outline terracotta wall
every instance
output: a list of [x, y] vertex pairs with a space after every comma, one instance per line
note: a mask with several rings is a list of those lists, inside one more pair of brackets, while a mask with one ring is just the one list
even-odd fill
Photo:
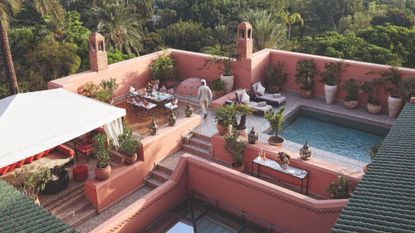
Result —
[[245, 211], [248, 219], [268, 228], [272, 225], [274, 230], [278, 229], [290, 232], [329, 232], [342, 209], [346, 204], [348, 200], [316, 200], [291, 191], [222, 166], [185, 153], [181, 159], [170, 180], [152, 192], [143, 197], [114, 216], [92, 231], [96, 233], [107, 232], [121, 232], [126, 233], [139, 232], [156, 220], [169, 209], [175, 205], [190, 192], [195, 192], [212, 201], [218, 200], [219, 207], [231, 210], [235, 213], [242, 214], [236, 210]]
[[[308, 161], [304, 161], [299, 158], [298, 152], [292, 152], [282, 148], [258, 142], [254, 145], [248, 144], [245, 150], [245, 156], [244, 160], [245, 170], [251, 173], [252, 171], [252, 162], [258, 155], [261, 149], [271, 158], [275, 158], [278, 152], [279, 151], [283, 151], [291, 156], [290, 165], [305, 170], [309, 172], [309, 193], [317, 195], [328, 199], [329, 195], [326, 191], [326, 189], [332, 181], [335, 181], [339, 175], [346, 176], [350, 182], [351, 187], [353, 190], [363, 176], [363, 173], [356, 173], [355, 171], [351, 171], [344, 167], [338, 166], [313, 158]], [[223, 137], [217, 134], [211, 137], [211, 140], [214, 159], [230, 164], [233, 162], [232, 157], [224, 148], [225, 142]], [[261, 167], [261, 176], [265, 175], [274, 179], [279, 179], [294, 185], [299, 188], [301, 184], [299, 180], [284, 174], [272, 170], [267, 168]], [[257, 164], [253, 168], [256, 175], [257, 172]]]
[[[340, 59], [328, 57], [307, 54], [278, 50], [270, 50], [270, 63], [275, 64], [279, 61], [284, 62], [286, 72], [288, 73], [289, 77], [284, 87], [284, 89], [295, 91], [299, 91], [299, 87], [295, 82], [295, 70], [297, 61], [303, 59], [313, 59], [319, 71], [324, 71], [324, 64], [328, 62], [334, 62], [341, 61]], [[346, 71], [342, 74], [342, 79], [339, 86], [339, 90], [337, 94], [337, 99], [341, 101], [343, 100], [345, 94], [341, 87], [342, 81], [353, 78], [359, 81], [367, 80], [371, 80], [379, 77], [378, 72], [388, 70], [390, 66], [376, 64], [350, 60], [344, 60]], [[321, 78], [317, 75], [315, 78], [314, 93], [318, 96], [324, 96], [324, 84], [318, 81]], [[383, 88], [380, 87], [377, 94], [385, 110], [387, 109], [387, 95], [384, 93]], [[404, 78], [411, 77], [415, 77], [415, 69], [401, 68], [400, 69]], [[366, 94], [360, 93], [360, 103], [366, 104], [367, 98]], [[368, 72], [376, 73], [374, 74], [368, 74]]]
[[[85, 192], [86, 196], [96, 208], [100, 212], [105, 209], [114, 204], [138, 188], [143, 184], [145, 178], [158, 162], [167, 156], [180, 149], [182, 137], [192, 130], [192, 129], [200, 124], [201, 119], [199, 115], [194, 115], [190, 118], [184, 118], [178, 119], [175, 127], [168, 127], [160, 129], [156, 136], [147, 136], [142, 140], [143, 148], [143, 161], [138, 161], [134, 164], [129, 166], [122, 166], [113, 170], [109, 179], [104, 181], [98, 181], [94, 179], [88, 180], [85, 184]], [[170, 140], [165, 140], [167, 138]]]

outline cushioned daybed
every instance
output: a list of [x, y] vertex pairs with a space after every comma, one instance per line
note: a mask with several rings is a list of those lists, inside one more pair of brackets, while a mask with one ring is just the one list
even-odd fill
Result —
[[265, 91], [265, 87], [263, 87], [260, 81], [257, 82], [251, 85], [252, 89], [254, 95], [256, 100], [260, 100], [265, 101], [269, 104], [277, 107], [284, 103], [285, 103], [286, 99], [287, 98], [278, 93], [273, 94], [271, 93], [266, 93]]
[[261, 115], [268, 111], [272, 110], [272, 106], [267, 104], [265, 101], [260, 102], [256, 102], [250, 101], [250, 97], [247, 93], [245, 89], [243, 89], [235, 91], [236, 101], [239, 103], [246, 104], [253, 109], [253, 111], [261, 114]]

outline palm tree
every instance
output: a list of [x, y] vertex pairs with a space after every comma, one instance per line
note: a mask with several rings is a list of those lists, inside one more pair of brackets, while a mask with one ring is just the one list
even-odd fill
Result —
[[[3, 61], [4, 59], [6, 73], [9, 85], [9, 90], [11, 95], [16, 94], [19, 92], [18, 84], [14, 67], [8, 36], [9, 23], [9, 19], [10, 15], [15, 14], [21, 8], [22, 2], [21, 0], [0, 0], [0, 40], [2, 51]], [[58, 0], [33, 0], [34, 6], [37, 12], [41, 14], [42, 16], [49, 15], [57, 22], [62, 22], [64, 15], [64, 11]]]
[[254, 46], [257, 51], [267, 48], [284, 49], [289, 48], [289, 41], [287, 40], [286, 27], [280, 23], [276, 19], [276, 17], [266, 11], [260, 10], [250, 10], [243, 14], [243, 18], [249, 22], [250, 22], [253, 28], [253, 32]]
[[295, 23], [300, 23], [302, 27], [304, 25], [304, 21], [300, 14], [299, 13], [295, 13], [285, 12], [281, 14], [281, 18], [283, 22], [287, 25], [288, 29], [287, 35], [288, 33], [288, 39], [291, 40], [291, 35], [292, 25], [297, 24]]
[[141, 38], [141, 26], [138, 15], [134, 13], [134, 8], [128, 4], [114, 3], [107, 0], [103, 0], [96, 6], [92, 8], [92, 14], [98, 20], [97, 29], [107, 39], [108, 47], [129, 53], [134, 53], [138, 55], [140, 50], [142, 49]]

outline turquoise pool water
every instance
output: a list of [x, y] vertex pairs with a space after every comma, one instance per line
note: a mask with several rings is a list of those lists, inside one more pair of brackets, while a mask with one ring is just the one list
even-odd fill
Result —
[[311, 147], [317, 148], [326, 151], [345, 156], [358, 160], [366, 162], [370, 162], [369, 149], [375, 143], [380, 142], [384, 139], [384, 135], [382, 136], [378, 134], [366, 132], [370, 131], [370, 127], [362, 125], [361, 123], [355, 123], [355, 125], [365, 129], [365, 131], [348, 127], [333, 123], [301, 115], [292, 122], [285, 129], [282, 133], [282, 136], [288, 140], [298, 143], [303, 144], [307, 141]]

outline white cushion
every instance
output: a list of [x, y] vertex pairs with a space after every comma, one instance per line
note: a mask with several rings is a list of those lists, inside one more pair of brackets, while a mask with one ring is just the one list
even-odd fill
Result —
[[260, 102], [258, 102], [258, 106], [261, 107], [263, 107], [267, 105], [268, 104], [264, 101]]
[[264, 88], [260, 82], [257, 86], [256, 93], [257, 95], [262, 96], [265, 94], [265, 86]]
[[246, 93], [246, 90], [243, 90], [240, 96], [241, 96], [240, 101], [241, 103], [245, 104], [249, 104], [250, 100], [250, 96]]
[[280, 98], [281, 96], [281, 94], [280, 93], [277, 93], [273, 94], [273, 97], [276, 98]]
[[132, 86], [130, 86], [129, 91], [131, 93], [135, 92], [137, 90]]

